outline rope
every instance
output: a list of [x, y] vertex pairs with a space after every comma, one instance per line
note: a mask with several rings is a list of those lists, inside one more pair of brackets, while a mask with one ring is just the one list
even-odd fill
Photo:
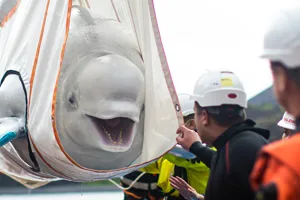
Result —
[[127, 190], [131, 189], [134, 184], [147, 172], [144, 172], [140, 174], [128, 187], [123, 187], [117, 183], [113, 180], [112, 179], [108, 179], [108, 180], [120, 189], [123, 190]]
[[88, 8], [90, 9], [90, 7], [89, 0], [85, 0], [85, 2]]
[[85, 8], [89, 8], [90, 10], [90, 5], [89, 0], [78, 0], [78, 1], [80, 5], [81, 6]]

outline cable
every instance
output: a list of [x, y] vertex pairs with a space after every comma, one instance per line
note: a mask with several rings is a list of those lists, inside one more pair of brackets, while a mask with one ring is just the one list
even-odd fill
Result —
[[120, 189], [123, 190], [127, 190], [131, 189], [131, 188], [143, 175], [147, 172], [144, 172], [140, 174], [129, 186], [125, 188], [126, 187], [123, 187], [117, 183], [113, 180], [112, 179], [108, 179], [108, 180]]

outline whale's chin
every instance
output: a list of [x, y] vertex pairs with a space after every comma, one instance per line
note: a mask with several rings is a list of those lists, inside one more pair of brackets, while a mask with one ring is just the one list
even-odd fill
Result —
[[87, 117], [95, 128], [100, 137], [99, 144], [99, 146], [102, 150], [110, 152], [124, 152], [128, 150], [131, 146], [134, 138], [135, 136], [135, 129], [136, 123], [132, 120], [128, 118], [119, 117], [110, 119], [101, 119], [90, 115], [86, 115]]

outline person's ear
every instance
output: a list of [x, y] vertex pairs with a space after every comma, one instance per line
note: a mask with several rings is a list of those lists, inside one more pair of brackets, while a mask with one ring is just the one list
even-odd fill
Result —
[[194, 121], [194, 119], [190, 119], [187, 124], [186, 126], [190, 129], [192, 130], [196, 129], [195, 119]]
[[190, 120], [186, 121], [185, 126], [190, 129], [193, 130], [195, 129], [195, 123], [194, 119], [188, 119]]
[[288, 88], [289, 82], [287, 75], [283, 68], [284, 67], [271, 67], [272, 75], [273, 75], [274, 91], [277, 97], [279, 97], [285, 93]]
[[286, 111], [291, 112], [291, 99], [293, 98], [288, 98], [295, 94], [294, 92], [296, 88], [294, 81], [289, 80], [288, 74], [287, 73], [283, 67], [279, 66], [272, 66], [271, 68], [273, 76], [273, 90], [276, 97], [279, 103], [280, 104], [284, 107]]
[[275, 78], [276, 82], [277, 85], [276, 85], [278, 92], [282, 92], [286, 90], [289, 82], [287, 75], [283, 68], [277, 68], [273, 73], [273, 77]]
[[209, 123], [209, 119], [208, 112], [206, 110], [202, 110], [202, 116], [201, 114], [202, 120], [202, 122], [204, 126], [207, 126]]

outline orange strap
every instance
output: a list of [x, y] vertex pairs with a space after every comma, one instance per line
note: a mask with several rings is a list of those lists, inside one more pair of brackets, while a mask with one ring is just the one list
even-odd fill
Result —
[[141, 199], [142, 197], [135, 194], [126, 190], [123, 190], [124, 193], [133, 197], [137, 199]]
[[[135, 194], [132, 192], [126, 191], [128, 190], [123, 190], [124, 193], [131, 196], [132, 197], [136, 199], [141, 199], [144, 197], [140, 196], [139, 196]], [[149, 200], [163, 200], [163, 197], [156, 197], [151, 195], [150, 192], [149, 192], [147, 196], [151, 199]]]
[[[40, 37], [37, 50], [31, 75], [30, 84], [30, 91], [28, 107], [30, 106], [30, 102], [32, 91], [36, 69], [38, 61], [39, 53], [44, 31], [44, 29], [47, 17], [49, 5], [51, 0], [48, 0], [44, 16], [44, 19], [40, 35]], [[30, 135], [29, 133], [29, 137], [32, 144], [34, 148], [39, 156], [48, 167], [63, 177], [69, 178], [67, 176], [62, 173], [58, 170], [57, 170], [49, 163], [46, 160], [40, 152], [38, 148], [35, 144]], [[64, 52], [66, 44], [69, 27], [71, 10], [72, 4], [72, 0], [68, 0], [68, 12], [66, 22], [66, 35], [64, 43], [62, 48], [61, 57], [63, 57]], [[62, 59], [64, 58], [61, 58], [61, 62], [62, 64]], [[29, 111], [28, 113], [28, 119], [29, 117]]]
[[40, 49], [42, 43], [44, 32], [46, 21], [48, 13], [49, 6], [50, 2], [50, 0], [48, 0], [46, 5], [46, 9], [44, 15], [43, 22], [40, 34], [38, 45], [36, 52], [36, 53], [32, 70], [31, 75], [30, 81], [29, 100], [29, 104], [28, 108], [30, 106], [32, 91], [35, 75], [38, 61], [39, 57]]
[[3, 21], [1, 22], [0, 27], [4, 27], [4, 26], [11, 17], [13, 16], [17, 9], [19, 5], [21, 0], [18, 0], [18, 1], [15, 5], [5, 17]]

